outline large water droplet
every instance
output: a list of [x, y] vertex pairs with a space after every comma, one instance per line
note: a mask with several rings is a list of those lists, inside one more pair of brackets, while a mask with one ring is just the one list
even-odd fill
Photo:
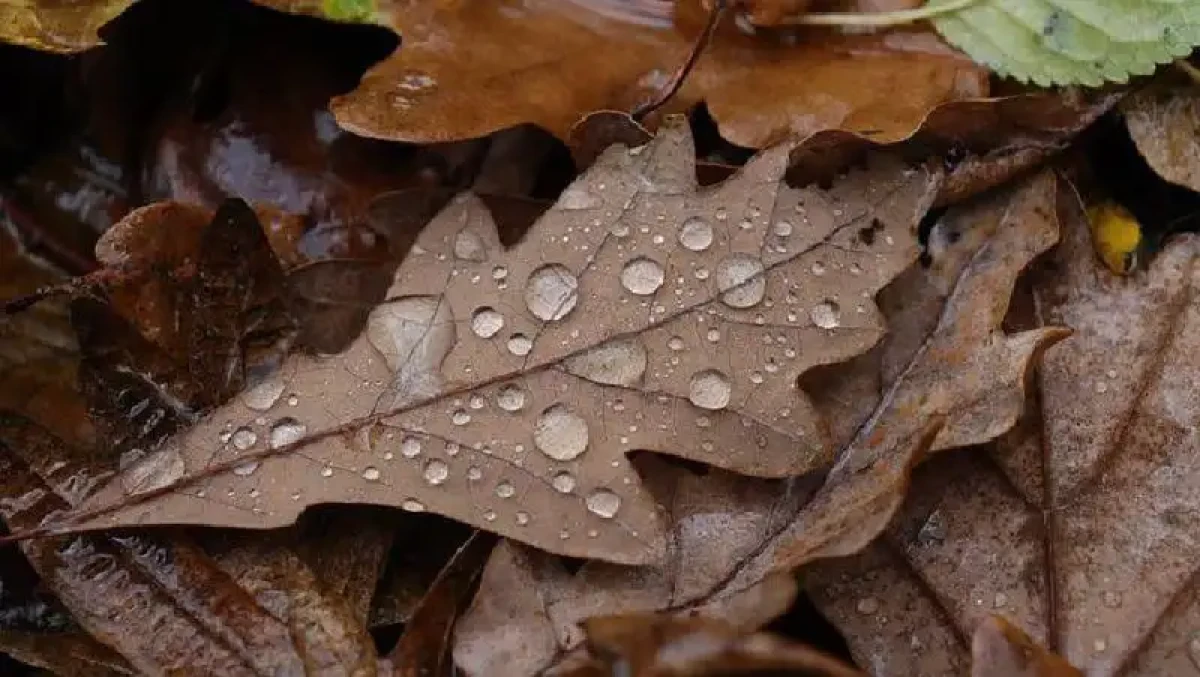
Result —
[[553, 487], [558, 491], [562, 493], [571, 493], [574, 489], [576, 485], [576, 479], [570, 472], [562, 471], [553, 476], [551, 482]]
[[377, 481], [380, 479], [381, 475], [380, 471], [376, 468], [372, 466], [367, 466], [362, 472], [362, 477], [368, 481]]
[[516, 492], [515, 487], [510, 483], [506, 481], [503, 481], [496, 486], [495, 492], [498, 497], [506, 499], [514, 496]]
[[565, 210], [573, 210], [590, 209], [600, 206], [601, 202], [600, 198], [582, 186], [577, 184], [572, 184], [563, 191], [557, 203], [558, 207]]
[[731, 384], [729, 378], [722, 372], [715, 370], [704, 370], [692, 375], [689, 387], [689, 399], [695, 406], [711, 410], [717, 410], [722, 409], [728, 405], [731, 395]]
[[578, 300], [578, 280], [566, 267], [559, 264], [548, 264], [537, 269], [530, 276], [525, 291], [525, 300], [528, 308], [534, 316], [544, 321], [557, 321], [566, 316], [575, 306]]
[[439, 485], [445, 482], [449, 475], [449, 466], [445, 462], [435, 459], [427, 462], [424, 468], [423, 473], [425, 481], [432, 485]]
[[413, 458], [419, 455], [422, 450], [422, 444], [419, 438], [412, 436], [407, 436], [403, 438], [400, 447], [400, 451], [401, 455], [407, 458]]
[[240, 427], [234, 431], [231, 437], [232, 444], [237, 449], [243, 451], [250, 449], [257, 443], [257, 434], [251, 429], [247, 427]]
[[471, 327], [473, 332], [478, 336], [482, 338], [491, 338], [503, 328], [505, 321], [502, 314], [490, 307], [481, 307], [474, 311], [471, 320]]
[[482, 261], [486, 259], [486, 253], [484, 244], [482, 238], [477, 234], [468, 230], [463, 230], [456, 235], [453, 247], [454, 256], [461, 260], [478, 261]]
[[539, 450], [552, 459], [566, 461], [576, 458], [586, 450], [589, 439], [588, 427], [585, 420], [562, 405], [554, 405], [542, 411], [536, 422], [534, 432], [534, 441]]
[[285, 388], [284, 380], [277, 378], [269, 378], [244, 392], [241, 396], [242, 401], [247, 407], [260, 411], [268, 410], [278, 401]]
[[613, 518], [619, 510], [621, 501], [620, 497], [612, 491], [605, 489], [600, 489], [593, 492], [587, 497], [585, 502], [588, 510], [600, 517], [607, 519]]
[[564, 366], [568, 372], [591, 381], [602, 384], [628, 386], [636, 384], [645, 372], [647, 364], [647, 354], [644, 346], [639, 338], [631, 337], [609, 342], [566, 360]]
[[716, 272], [717, 289], [722, 293], [722, 301], [733, 308], [747, 308], [759, 304], [765, 296], [766, 284], [763, 263], [758, 259], [746, 254], [734, 254], [719, 262]]
[[525, 405], [526, 395], [524, 390], [518, 386], [509, 384], [501, 388], [497, 395], [497, 406], [506, 411], [511, 412], [520, 411]]
[[180, 479], [185, 471], [185, 464], [181, 455], [176, 449], [168, 447], [146, 455], [137, 457], [128, 467], [123, 468], [120, 477], [123, 488], [129, 493], [138, 493], [155, 490], [172, 484]]
[[712, 227], [707, 221], [699, 217], [690, 217], [683, 222], [678, 233], [678, 239], [681, 245], [688, 250], [697, 252], [705, 250], [711, 246], [714, 238]]
[[271, 428], [269, 435], [269, 441], [271, 449], [276, 449], [298, 441], [304, 437], [307, 432], [306, 425], [290, 417], [280, 418]]
[[837, 303], [831, 300], [826, 300], [814, 306], [810, 312], [810, 318], [816, 326], [826, 329], [832, 329], [840, 326], [840, 309]]
[[245, 463], [239, 464], [232, 469], [232, 473], [235, 475], [244, 477], [254, 474], [260, 466], [260, 462], [256, 460], [252, 460]]
[[520, 356], [528, 355], [532, 348], [532, 340], [520, 333], [512, 335], [507, 342], [507, 348], [513, 355]]
[[652, 259], [644, 257], [640, 257], [631, 260], [625, 265], [621, 273], [621, 281], [624, 288], [633, 294], [645, 296], [653, 295], [662, 285], [666, 276], [661, 265]]

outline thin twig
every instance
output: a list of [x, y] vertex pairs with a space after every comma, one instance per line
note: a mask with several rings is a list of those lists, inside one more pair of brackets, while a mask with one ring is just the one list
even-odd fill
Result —
[[704, 51], [710, 43], [713, 35], [728, 6], [728, 0], [716, 0], [703, 30], [694, 43], [686, 61], [674, 74], [671, 79], [653, 98], [636, 106], [631, 112], [631, 116], [639, 122], [651, 113], [661, 107], [676, 94]]

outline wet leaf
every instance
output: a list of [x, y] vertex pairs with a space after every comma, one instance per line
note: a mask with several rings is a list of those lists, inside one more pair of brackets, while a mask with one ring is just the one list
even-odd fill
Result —
[[840, 384], [809, 389], [832, 421], [834, 437], [844, 444], [839, 461], [824, 482], [813, 476], [779, 483], [712, 472], [702, 477], [677, 468], [644, 469], [647, 482], [666, 509], [673, 527], [663, 565], [632, 568], [591, 561], [572, 574], [551, 557], [511, 546], [501, 547], [490, 561], [472, 610], [460, 625], [455, 654], [457, 664], [471, 675], [486, 675], [490, 665], [512, 662], [536, 673], [582, 643], [578, 624], [591, 615], [665, 610], [680, 613], [703, 613], [755, 630], [788, 608], [795, 590], [789, 574], [771, 572], [862, 548], [881, 531], [904, 496], [910, 470], [931, 443], [935, 450], [987, 440], [1006, 431], [1023, 410], [1025, 373], [1038, 351], [1063, 334], [1052, 328], [1009, 335], [999, 329], [1018, 273], [1058, 237], [1053, 212], [1055, 180], [1045, 174], [986, 200], [951, 212], [947, 220], [970, 235], [959, 238], [940, 237], [930, 244], [936, 255], [931, 284], [913, 286], [925, 279], [924, 268], [912, 268], [882, 293], [881, 303], [891, 307], [892, 332], [881, 347], [847, 364]]
[[104, 0], [97, 2], [64, 2], [60, 0], [15, 0], [0, 6], [0, 41], [53, 52], [74, 53], [102, 44], [96, 31], [131, 5], [134, 0]]
[[[190, 486], [131, 500], [118, 482], [101, 491], [88, 507], [120, 507], [93, 526], [155, 522], [264, 526], [288, 524], [305, 505], [328, 501], [374, 503], [432, 511], [558, 552], [627, 562], [652, 560], [661, 550], [661, 522], [624, 454], [635, 449], [651, 449], [754, 475], [786, 477], [828, 464], [830, 452], [823, 425], [791, 382], [807, 368], [862, 353], [884, 331], [869, 299], [916, 256], [915, 225], [937, 185], [933, 176], [892, 162], [848, 176], [831, 189], [791, 189], [780, 183], [789, 148], [769, 150], [722, 186], [697, 191], [687, 128], [675, 126], [645, 148], [616, 148], [566, 192], [523, 241], [508, 251], [501, 249], [486, 211], [470, 197], [459, 199], [434, 219], [398, 272], [388, 300], [373, 311], [366, 332], [344, 353], [331, 357], [294, 356], [273, 376], [167, 445], [183, 458]], [[219, 505], [195, 497], [198, 490], [212, 495], [232, 491], [236, 499]]]
[[0, 633], [0, 650], [32, 666], [41, 668], [61, 677], [113, 677], [137, 674], [121, 656], [83, 632], [67, 633], [54, 633], [20, 632], [3, 629]]
[[[1107, 81], [1126, 82], [1131, 75], [1147, 75], [1158, 65], [1186, 55], [1200, 42], [1200, 3], [1190, 0], [1094, 0], [1085, 3], [1068, 0], [983, 0], [931, 20], [941, 35], [978, 61], [1003, 75], [1043, 86], [1073, 84], [1098, 86]], [[929, 5], [949, 4], [952, 0], [932, 0]]]
[[980, 623], [972, 638], [972, 677], [1082, 677], [1082, 673], [1061, 658], [1049, 652], [1028, 637], [1025, 633], [999, 616], [994, 616]]
[[[360, 135], [396, 140], [430, 142], [471, 138], [523, 123], [536, 123], [562, 139], [582, 116], [595, 110], [628, 110], [655, 95], [686, 58], [705, 18], [695, 2], [618, 3], [551, 0], [537, 3], [489, 3], [387, 2], [380, 5], [404, 44], [390, 58], [371, 69], [355, 92], [334, 99], [331, 108], [342, 126]], [[886, 141], [909, 135], [930, 108], [944, 101], [986, 95], [986, 74], [926, 32], [895, 32], [880, 36], [836, 36], [829, 33], [745, 36], [729, 25], [721, 31], [669, 107], [678, 112], [704, 100], [726, 139], [745, 147], [762, 147], [789, 136], [804, 136], [824, 129], [843, 128]], [[260, 0], [262, 4], [290, 11], [317, 10], [312, 2]], [[881, 90], [902, 94], [880, 98]]]
[[1194, 81], [1181, 82], [1164, 79], [1132, 94], [1121, 108], [1129, 132], [1141, 154], [1155, 171], [1166, 180], [1200, 192], [1200, 167], [1195, 130], [1200, 122], [1200, 94]]
[[[937, 460], [916, 472], [909, 501], [884, 540], [871, 552], [813, 581], [818, 606], [850, 636], [875, 639], [850, 642], [853, 652], [885, 674], [956, 674], [968, 650], [962, 641], [989, 613], [1000, 613], [1089, 675], [1189, 674], [1200, 663], [1195, 618], [1193, 521], [1181, 518], [1196, 504], [1193, 393], [1199, 374], [1190, 342], [1196, 334], [1196, 240], [1189, 236], [1171, 242], [1145, 270], [1123, 278], [1108, 271], [1093, 253], [1086, 219], [1076, 200], [1062, 200], [1064, 241], [1051, 264], [1031, 279], [1038, 314], [1025, 321], [1061, 322], [1074, 328], [1072, 337], [1047, 352], [1038, 377], [1039, 390], [1019, 428], [992, 445]], [[870, 614], [854, 610], [869, 598]]]

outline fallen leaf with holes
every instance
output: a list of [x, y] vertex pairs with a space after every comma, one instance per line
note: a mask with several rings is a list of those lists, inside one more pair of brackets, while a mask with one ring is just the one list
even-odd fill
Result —
[[97, 32], [99, 28], [125, 10], [135, 0], [105, 0], [97, 2], [62, 2], [58, 0], [16, 0], [0, 5], [0, 41], [37, 49], [63, 53], [74, 53], [102, 44]]
[[[706, 476], [662, 464], [641, 467], [649, 488], [667, 510], [673, 527], [663, 564], [634, 568], [590, 561], [572, 573], [552, 556], [508, 543], [492, 556], [473, 607], [459, 626], [455, 651], [456, 664], [469, 675], [490, 675], [495, 665], [516, 665], [521, 673], [538, 673], [577, 649], [583, 640], [579, 624], [590, 616], [635, 611], [699, 612], [753, 630], [789, 608], [796, 591], [789, 573], [771, 573], [816, 558], [860, 549], [879, 533], [903, 497], [911, 467], [932, 441], [935, 449], [985, 441], [1008, 430], [1023, 409], [1025, 373], [1040, 350], [1063, 335], [1053, 328], [1008, 335], [999, 329], [1018, 273], [1057, 238], [1053, 177], [1044, 174], [981, 203], [957, 208], [946, 217], [952, 223], [979, 224], [964, 237], [935, 239], [932, 274], [917, 266], [895, 281], [880, 295], [892, 326], [886, 344], [844, 365], [851, 372], [838, 383], [807, 383], [821, 410], [828, 414], [844, 451], [822, 488], [815, 476], [777, 482], [710, 471]], [[936, 440], [929, 440], [930, 424], [941, 421]], [[928, 277], [936, 282], [918, 287]]]
[[1033, 276], [1026, 323], [1040, 319], [1072, 326], [1073, 336], [1047, 352], [1038, 377], [1040, 396], [1031, 399], [1023, 424], [990, 446], [946, 456], [916, 472], [909, 501], [885, 536], [869, 551], [810, 580], [816, 603], [851, 638], [852, 652], [881, 675], [960, 674], [968, 648], [963, 641], [986, 614], [1001, 614], [1090, 675], [1191, 674], [1200, 668], [1196, 579], [1197, 526], [1190, 516], [1199, 504], [1195, 391], [1200, 380], [1196, 294], [1199, 242], [1189, 235], [1168, 244], [1146, 270], [1124, 278], [1108, 271], [1093, 253], [1086, 218], [1076, 200], [1062, 200], [1064, 241], [1050, 265]]
[[477, 200], [464, 195], [433, 220], [400, 267], [388, 300], [372, 311], [364, 334], [339, 356], [292, 356], [279, 370], [156, 452], [158, 472], [103, 488], [80, 514], [101, 510], [87, 526], [186, 523], [262, 528], [290, 523], [305, 506], [322, 502], [374, 503], [435, 512], [556, 552], [623, 562], [650, 562], [662, 552], [663, 528], [657, 510], [625, 456], [632, 450], [649, 449], [752, 475], [775, 477], [801, 474], [829, 464], [831, 451], [823, 423], [793, 383], [797, 375], [816, 365], [844, 360], [875, 345], [884, 330], [872, 296], [917, 257], [915, 227], [936, 190], [937, 177], [889, 160], [841, 179], [830, 189], [792, 189], [782, 183], [789, 147], [765, 151], [725, 184], [701, 190], [696, 187], [690, 135], [682, 119], [645, 147], [615, 147], [569, 188], [518, 245], [501, 249], [488, 214]]
[[[334, 99], [331, 108], [341, 126], [363, 136], [418, 142], [435, 142], [476, 137], [523, 123], [536, 123], [564, 140], [579, 118], [595, 110], [629, 110], [655, 96], [684, 62], [706, 18], [696, 2], [641, 2], [556, 0], [534, 3], [447, 3], [383, 1], [374, 16], [401, 34], [402, 46], [391, 57], [370, 69], [354, 92]], [[843, 128], [886, 142], [908, 136], [932, 107], [945, 101], [987, 95], [986, 72], [947, 47], [930, 31], [895, 31], [880, 35], [839, 36], [827, 31], [784, 35], [744, 35], [730, 24], [721, 28], [667, 109], [680, 112], [704, 100], [726, 139], [743, 146], [758, 148], [790, 136], [804, 136], [824, 129]], [[294, 12], [322, 14], [323, 4], [304, 0], [259, 0], [260, 4]]]
[[1129, 96], [1121, 108], [1128, 130], [1139, 151], [1156, 173], [1168, 181], [1195, 190], [1200, 190], [1200, 152], [1195, 131], [1200, 122], [1200, 94], [1194, 81], [1184, 78], [1170, 78], [1165, 74], [1159, 80]]

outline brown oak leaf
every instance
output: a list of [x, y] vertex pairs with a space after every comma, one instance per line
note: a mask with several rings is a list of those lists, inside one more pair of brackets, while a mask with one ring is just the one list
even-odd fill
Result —
[[135, 0], [105, 0], [98, 2], [63, 2], [59, 0], [16, 0], [0, 5], [0, 41], [53, 52], [70, 53], [82, 51], [102, 43], [96, 31], [132, 4]]

